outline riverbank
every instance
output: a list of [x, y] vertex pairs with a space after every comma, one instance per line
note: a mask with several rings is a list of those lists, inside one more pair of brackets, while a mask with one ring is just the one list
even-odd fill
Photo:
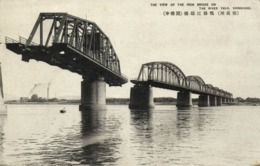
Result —
[[[6, 101], [5, 104], [22, 105], [80, 105], [80, 100], [70, 100], [60, 99], [62, 100], [52, 101], [48, 101], [50, 102], [45, 101], [35, 102], [30, 101], [26, 101], [14, 100]], [[107, 105], [128, 105], [130, 101], [128, 98], [107, 98], [106, 101]], [[175, 98], [154, 98], [154, 101], [155, 105], [176, 105], [177, 101]], [[239, 106], [260, 106], [260, 102], [231, 102], [229, 103], [222, 103], [222, 105], [226, 106], [230, 106], [234, 105]], [[192, 99], [193, 106], [194, 105], [198, 105], [198, 100], [196, 99]]]
[[[73, 102], [67, 101], [65, 102], [7, 102], [4, 104], [11, 105], [80, 105], [80, 102]], [[260, 106], [260, 103], [222, 103], [223, 106]], [[110, 105], [129, 105], [129, 102], [108, 102], [105, 104]], [[155, 102], [155, 105], [176, 105], [176, 102]], [[193, 102], [193, 105], [198, 105], [198, 103], [197, 102]]]

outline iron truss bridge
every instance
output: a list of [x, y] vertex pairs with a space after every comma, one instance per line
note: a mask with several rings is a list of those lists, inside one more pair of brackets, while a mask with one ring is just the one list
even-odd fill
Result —
[[211, 95], [228, 98], [232, 98], [232, 94], [210, 84], [206, 84], [201, 77], [197, 76], [185, 76], [185, 75], [180, 68], [173, 64], [168, 62], [153, 62], [149, 63], [143, 64], [141, 68], [137, 79], [135, 79], [131, 80], [131, 82], [137, 85], [150, 85], [154, 87], [157, 87], [171, 90], [182, 91], [189, 91], [195, 94], [204, 94]]
[[34, 26], [28, 39], [21, 37], [20, 36], [18, 41], [6, 37], [5, 42], [8, 49], [16, 53], [22, 55], [22, 60], [27, 62], [31, 59], [44, 62], [79, 74], [83, 76], [92, 76], [103, 77], [106, 83], [112, 86], [120, 86], [128, 81], [126, 77], [121, 72], [119, 59], [109, 39], [101, 29], [93, 22], [70, 15], [66, 13], [40, 13], [40, 14]]

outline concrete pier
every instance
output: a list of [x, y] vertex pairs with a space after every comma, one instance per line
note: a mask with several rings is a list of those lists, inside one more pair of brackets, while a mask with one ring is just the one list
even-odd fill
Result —
[[221, 106], [222, 104], [222, 98], [221, 97], [217, 97], [217, 106]]
[[217, 97], [215, 96], [210, 96], [210, 106], [217, 106]]
[[154, 108], [153, 91], [151, 86], [143, 85], [135, 85], [135, 86], [131, 88], [130, 97], [130, 101], [129, 108], [132, 109], [152, 109]]
[[191, 107], [192, 105], [192, 103], [191, 92], [187, 91], [181, 91], [177, 93], [177, 102], [176, 106], [179, 107]]
[[105, 110], [106, 108], [106, 84], [103, 77], [83, 77], [83, 81], [81, 83], [81, 102], [80, 109], [81, 111], [90, 110]]
[[199, 96], [198, 106], [201, 107], [206, 107], [210, 106], [210, 100], [209, 95], [206, 95], [204, 94]]

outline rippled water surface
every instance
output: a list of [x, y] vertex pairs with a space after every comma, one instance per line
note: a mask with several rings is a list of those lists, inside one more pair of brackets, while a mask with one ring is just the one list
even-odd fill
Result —
[[108, 111], [94, 111], [80, 112], [77, 105], [66, 106], [67, 113], [62, 114], [58, 111], [63, 107], [60, 105], [8, 105], [8, 116], [0, 116], [0, 165], [8, 165], [12, 166], [23, 165], [124, 165], [170, 165], [225, 166], [244, 165], [246, 166], [256, 162], [260, 162], [260, 106], [229, 106], [202, 108], [194, 108], [191, 110], [177, 110], [175, 106], [157, 106], [153, 111], [145, 111], [129, 110], [126, 105], [120, 106], [108, 106]]

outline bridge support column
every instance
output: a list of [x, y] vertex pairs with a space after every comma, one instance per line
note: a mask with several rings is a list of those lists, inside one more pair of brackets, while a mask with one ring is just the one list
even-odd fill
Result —
[[221, 97], [217, 97], [217, 106], [221, 106], [222, 104], [222, 98]]
[[93, 77], [87, 78], [83, 77], [83, 81], [81, 83], [81, 102], [80, 109], [81, 111], [88, 110], [105, 110], [106, 108], [106, 84], [103, 77], [95, 78], [96, 77], [92, 78]]
[[204, 94], [199, 96], [198, 106], [201, 107], [206, 107], [210, 106], [210, 102], [209, 95], [206, 95]]
[[152, 87], [151, 86], [143, 85], [135, 85], [135, 86], [131, 88], [130, 97], [130, 101], [129, 108], [132, 109], [150, 109], [154, 108], [154, 104], [153, 95]]
[[215, 96], [210, 96], [210, 106], [217, 106], [217, 97]]
[[175, 106], [180, 107], [191, 107], [192, 105], [192, 103], [191, 92], [185, 91], [181, 91], [177, 93], [177, 105]]

